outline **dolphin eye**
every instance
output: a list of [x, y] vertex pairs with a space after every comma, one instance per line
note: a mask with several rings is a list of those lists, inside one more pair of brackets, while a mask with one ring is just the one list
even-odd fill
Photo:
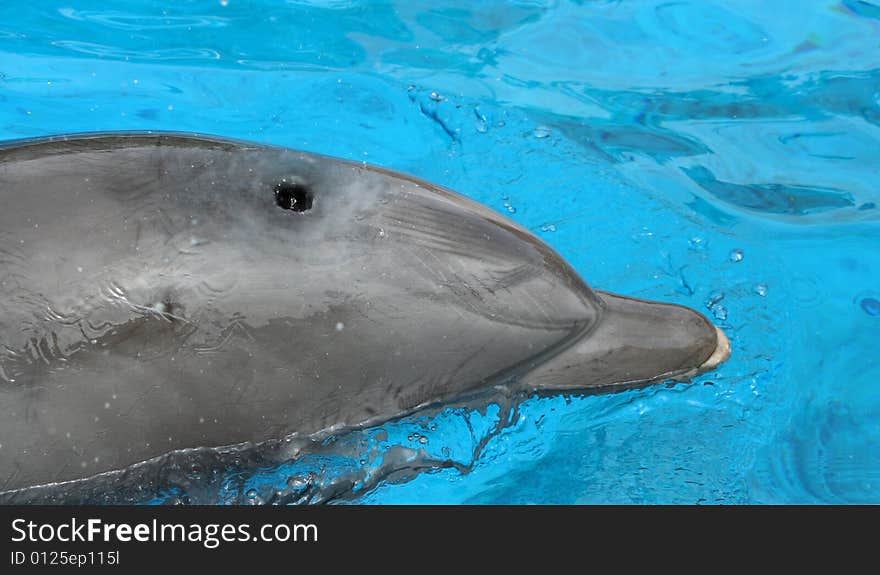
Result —
[[280, 208], [297, 212], [305, 212], [311, 210], [313, 203], [313, 194], [309, 188], [304, 184], [282, 181], [275, 186], [274, 191], [275, 202]]

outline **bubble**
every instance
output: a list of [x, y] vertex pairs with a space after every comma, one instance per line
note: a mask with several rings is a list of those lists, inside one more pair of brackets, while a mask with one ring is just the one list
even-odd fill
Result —
[[257, 499], [257, 492], [255, 489], [251, 489], [246, 492], [245, 496], [247, 499], [252, 501]]
[[420, 436], [418, 440], [420, 444], [424, 444], [423, 445], [428, 443], [428, 437], [424, 436]]
[[431, 100], [436, 101], [434, 102], [439, 102], [443, 100], [443, 97], [438, 93], [434, 91], [432, 91], [429, 96]]
[[715, 304], [712, 308], [711, 307], [713, 315], [717, 320], [722, 321], [727, 320], [727, 310], [725, 306], [719, 304]]
[[533, 131], [533, 136], [538, 139], [542, 139], [546, 138], [550, 136], [551, 132], [550, 128], [545, 126], [537, 126]]
[[554, 232], [558, 229], [557, 228], [555, 224], [550, 223], [548, 224], [543, 224], [541, 227], [541, 231], [546, 232]]
[[729, 257], [730, 261], [734, 262], [734, 263], [742, 261], [744, 256], [743, 254], [743, 250], [739, 248], [735, 248], [730, 252]]
[[763, 283], [759, 283], [754, 286], [754, 292], [758, 295], [762, 297], [765, 297], [767, 293], [768, 289], [767, 285]]

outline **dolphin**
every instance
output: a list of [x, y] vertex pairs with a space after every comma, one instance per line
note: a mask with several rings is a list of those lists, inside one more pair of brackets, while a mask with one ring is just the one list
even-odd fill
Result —
[[592, 290], [558, 254], [530, 232], [492, 210], [440, 186], [379, 167], [279, 147], [194, 134], [163, 132], [110, 132], [11, 141], [0, 144], [0, 493], [74, 481], [113, 472], [180, 450], [260, 443], [288, 436], [309, 437], [376, 425], [425, 408], [499, 389], [522, 395], [613, 391], [690, 377], [712, 369], [728, 358], [731, 346], [722, 331], [693, 309]]

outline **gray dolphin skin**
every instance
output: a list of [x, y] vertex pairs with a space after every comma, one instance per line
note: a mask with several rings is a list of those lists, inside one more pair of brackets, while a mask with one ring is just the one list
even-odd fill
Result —
[[601, 392], [690, 377], [713, 368], [730, 356], [728, 339], [701, 314], [681, 306], [643, 301], [593, 290], [547, 244], [500, 214], [453, 192], [406, 175], [371, 166], [283, 148], [197, 135], [146, 132], [86, 134], [0, 143], [0, 493], [82, 479], [134, 465], [179, 450], [253, 444], [288, 436], [309, 437], [379, 424], [423, 408], [500, 389], [516, 394]]

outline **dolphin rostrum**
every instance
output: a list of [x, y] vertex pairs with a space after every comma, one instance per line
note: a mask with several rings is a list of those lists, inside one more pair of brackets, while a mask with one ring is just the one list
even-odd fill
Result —
[[292, 435], [303, 437], [378, 424], [426, 407], [501, 388], [520, 395], [606, 391], [689, 377], [713, 368], [729, 357], [729, 340], [702, 315], [686, 307], [638, 300], [591, 289], [560, 256], [530, 232], [488, 208], [439, 186], [385, 169], [284, 148], [197, 135], [146, 132], [90, 134], [12, 141], [0, 146], [0, 493], [81, 479], [124, 468], [178, 450], [264, 442]]

